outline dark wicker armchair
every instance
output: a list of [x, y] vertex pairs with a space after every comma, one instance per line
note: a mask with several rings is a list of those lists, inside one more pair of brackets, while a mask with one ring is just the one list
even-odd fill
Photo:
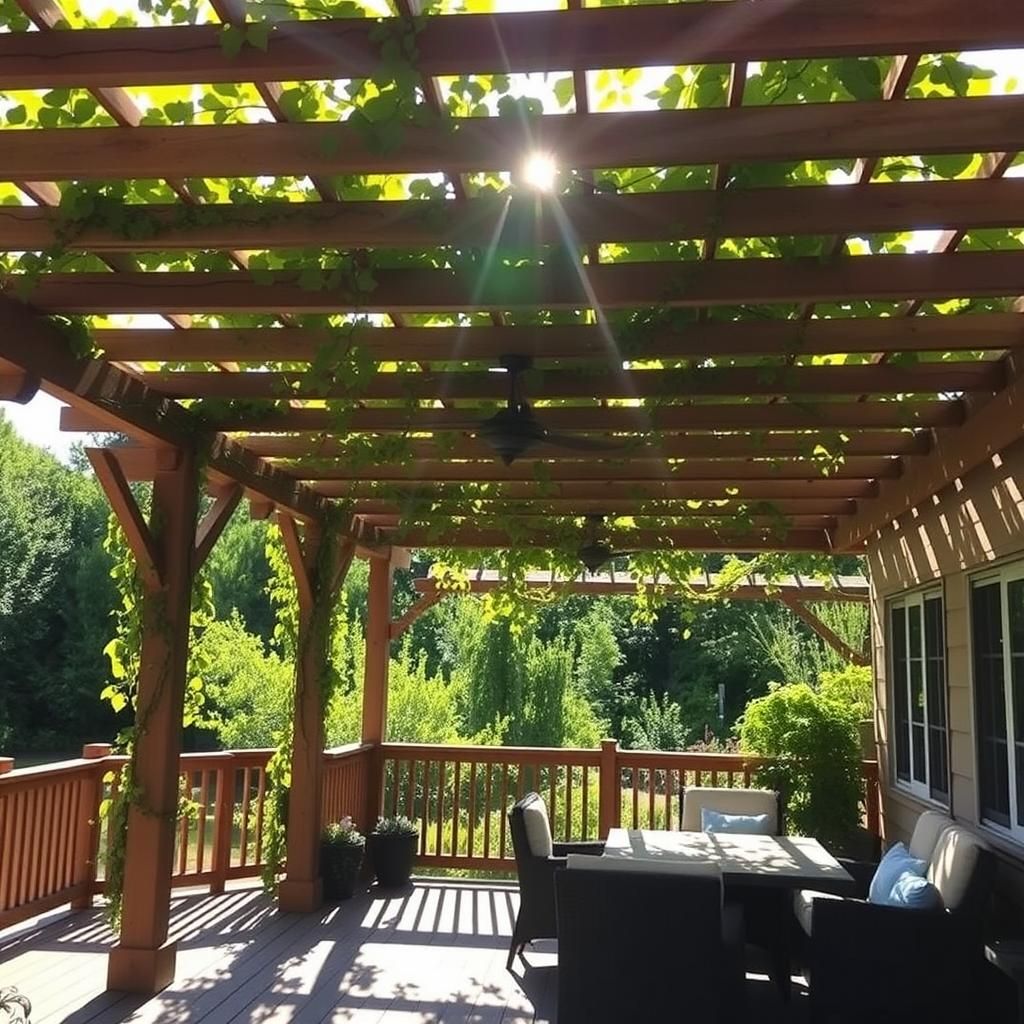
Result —
[[802, 892], [795, 897], [796, 916], [807, 936], [811, 1020], [816, 1024], [845, 1024], [867, 1020], [880, 1022], [926, 1021], [930, 1024], [968, 1024], [979, 1018], [978, 987], [983, 970], [983, 931], [995, 873], [995, 856], [967, 830], [951, 825], [937, 839], [927, 875], [943, 896], [944, 909], [931, 911], [877, 905], [863, 900]]
[[544, 801], [536, 792], [529, 792], [510, 809], [508, 817], [519, 882], [520, 904], [510, 945], [507, 965], [510, 970], [515, 956], [522, 953], [525, 944], [536, 939], [557, 937], [553, 881], [555, 872], [565, 867], [567, 854], [574, 853], [598, 856], [604, 851], [604, 842], [554, 843], [552, 839]]
[[651, 861], [570, 857], [568, 868], [555, 876], [559, 939], [558, 1024], [621, 1024], [625, 1022], [694, 1021], [709, 1024], [736, 1024], [743, 1020], [744, 986], [742, 915], [724, 912], [722, 876], [716, 864], [673, 865]]

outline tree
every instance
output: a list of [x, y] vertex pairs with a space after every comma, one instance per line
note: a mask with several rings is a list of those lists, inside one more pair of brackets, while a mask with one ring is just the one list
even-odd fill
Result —
[[624, 719], [623, 726], [623, 740], [628, 748], [646, 750], [683, 750], [692, 737], [682, 719], [681, 708], [665, 693], [660, 700], [651, 693], [641, 697], [637, 703], [635, 714]]

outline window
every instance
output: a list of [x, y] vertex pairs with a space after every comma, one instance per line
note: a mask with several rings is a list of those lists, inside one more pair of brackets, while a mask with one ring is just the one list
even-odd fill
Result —
[[890, 602], [889, 615], [893, 716], [895, 723], [896, 782], [918, 795], [947, 805], [949, 798], [944, 616], [941, 592], [930, 591], [904, 597]]
[[971, 594], [972, 650], [981, 813], [982, 819], [1024, 833], [1024, 565], [1018, 564], [973, 580]]

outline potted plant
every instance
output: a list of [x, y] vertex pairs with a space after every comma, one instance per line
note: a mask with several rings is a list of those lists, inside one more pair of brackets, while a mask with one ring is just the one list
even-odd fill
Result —
[[368, 840], [370, 858], [379, 886], [387, 888], [406, 886], [412, 873], [413, 864], [417, 851], [419, 830], [417, 824], [404, 816], [380, 817]]
[[325, 898], [330, 901], [342, 900], [351, 898], [363, 862], [366, 839], [359, 833], [350, 817], [343, 817], [341, 821], [326, 826], [321, 838], [321, 872], [323, 880]]

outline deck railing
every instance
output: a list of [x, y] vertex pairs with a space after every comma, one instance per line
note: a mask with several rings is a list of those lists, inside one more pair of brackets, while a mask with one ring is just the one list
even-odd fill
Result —
[[[763, 760], [740, 755], [620, 751], [614, 741], [606, 741], [599, 750], [385, 744], [379, 748], [357, 744], [324, 752], [323, 822], [351, 815], [365, 828], [377, 812], [403, 813], [420, 822], [419, 864], [424, 867], [502, 872], [514, 871], [506, 810], [524, 792], [535, 789], [545, 797], [555, 839], [596, 839], [615, 826], [678, 829], [681, 787], [748, 785]], [[9, 759], [0, 758], [0, 928], [62, 905], [87, 906], [103, 886], [101, 850], [109, 840], [100, 805], [114, 794], [123, 758], [111, 755], [109, 745], [90, 744], [79, 759], [15, 771]], [[221, 892], [227, 880], [259, 876], [264, 865], [263, 837], [267, 811], [269, 749], [181, 755], [182, 802], [176, 833], [173, 885], [204, 885]], [[863, 762], [865, 823], [876, 834], [879, 820], [877, 764]]]

